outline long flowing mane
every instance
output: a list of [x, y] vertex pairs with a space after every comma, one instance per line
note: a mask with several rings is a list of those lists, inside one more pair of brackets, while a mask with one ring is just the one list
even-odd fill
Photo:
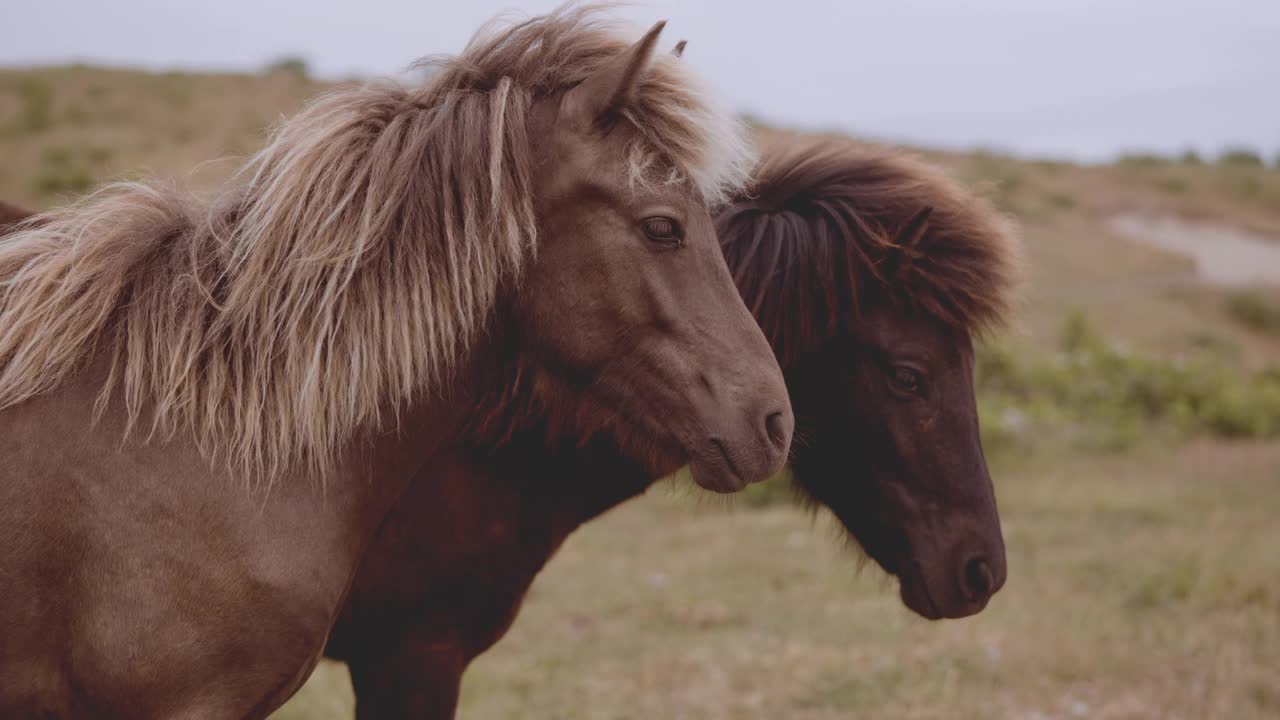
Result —
[[[0, 241], [0, 409], [49, 391], [97, 361], [109, 368], [97, 410], [119, 396], [132, 429], [149, 418], [150, 433], [190, 429], [206, 454], [267, 478], [299, 461], [321, 470], [358, 428], [382, 425], [405, 402], [441, 391], [490, 317], [500, 292], [514, 283], [536, 246], [528, 120], [533, 102], [567, 90], [629, 44], [595, 7], [567, 7], [544, 17], [482, 29], [459, 57], [430, 59], [433, 72], [421, 87], [373, 83], [323, 94], [274, 131], [268, 143], [213, 199], [203, 200], [160, 182], [115, 184], [74, 205], [54, 211]], [[733, 119], [715, 109], [678, 60], [658, 57], [623, 114], [638, 132], [627, 157], [636, 182], [690, 181], [712, 203], [742, 184], [751, 165], [744, 138]]]
[[[771, 341], [785, 369], [800, 354], [821, 345], [839, 331], [845, 318], [855, 317], [861, 307], [879, 301], [904, 303], [957, 328], [977, 333], [1008, 321], [1022, 274], [1020, 248], [1009, 224], [993, 207], [934, 168], [899, 152], [846, 139], [789, 137], [765, 148], [751, 188], [733, 201], [716, 219], [721, 244], [740, 291]], [[927, 213], [927, 221], [913, 243], [899, 242], [904, 230]]]

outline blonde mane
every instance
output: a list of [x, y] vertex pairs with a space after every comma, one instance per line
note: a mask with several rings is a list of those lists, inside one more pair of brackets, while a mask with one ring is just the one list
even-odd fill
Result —
[[[376, 83], [323, 94], [277, 128], [266, 145], [212, 201], [157, 182], [114, 184], [71, 206], [56, 210], [0, 241], [0, 409], [52, 390], [99, 359], [109, 368], [96, 411], [119, 395], [131, 430], [148, 417], [149, 433], [192, 432], [205, 455], [266, 478], [300, 462], [321, 472], [359, 429], [382, 427], [407, 402], [440, 392], [492, 315], [499, 294], [514, 283], [536, 247], [528, 120], [533, 102], [573, 86], [629, 44], [592, 7], [570, 8], [517, 24], [481, 30], [459, 57], [431, 60], [435, 73], [419, 88]], [[689, 181], [712, 203], [744, 183], [751, 159], [735, 122], [712, 106], [675, 58], [659, 57], [623, 114], [638, 132], [627, 156], [635, 182]]]

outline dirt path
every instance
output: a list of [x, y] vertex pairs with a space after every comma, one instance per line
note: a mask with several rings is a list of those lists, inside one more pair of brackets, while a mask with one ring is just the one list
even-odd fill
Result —
[[1131, 240], [1190, 257], [1195, 261], [1199, 281], [1225, 286], [1280, 285], [1280, 242], [1224, 226], [1191, 222], [1170, 218], [1128, 214], [1113, 217], [1108, 224], [1117, 233]]

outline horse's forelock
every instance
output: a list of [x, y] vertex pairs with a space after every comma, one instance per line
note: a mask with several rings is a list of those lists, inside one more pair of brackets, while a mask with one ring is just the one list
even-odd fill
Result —
[[[1020, 248], [1007, 221], [984, 200], [966, 191], [932, 167], [897, 152], [842, 139], [792, 139], [778, 140], [765, 152], [750, 190], [734, 202], [716, 219], [721, 242], [732, 273], [785, 368], [802, 353], [820, 346], [857, 314], [862, 304], [884, 300], [907, 304], [955, 328], [975, 332], [997, 327], [1009, 320], [1021, 278]], [[909, 253], [899, 246], [899, 235], [923, 215], [927, 220]]]

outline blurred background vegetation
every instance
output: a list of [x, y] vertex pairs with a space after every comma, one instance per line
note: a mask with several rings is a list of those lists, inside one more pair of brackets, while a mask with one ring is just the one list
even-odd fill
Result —
[[[467, 677], [461, 717], [664, 717], [1269, 718], [1280, 717], [1280, 369], [1280, 278], [1260, 285], [1208, 283], [1188, 254], [1169, 251], [1160, 233], [1192, 227], [1200, 238], [1225, 233], [1280, 253], [1280, 161], [1244, 148], [1227, 148], [1215, 155], [1125, 156], [1110, 164], [1088, 166], [983, 152], [917, 151], [990, 197], [1018, 221], [1028, 248], [1031, 276], [1022, 323], [1014, 332], [981, 342], [977, 380], [985, 444], [997, 486], [1010, 554], [1010, 582], [985, 613], [965, 621], [925, 624], [900, 607], [894, 585], [863, 565], [826, 516], [794, 505], [783, 479], [754, 487], [728, 509], [677, 480], [583, 528], [543, 575], [510, 636], [479, 661]], [[41, 208], [72, 200], [106, 180], [160, 174], [205, 188], [225, 177], [274, 121], [323, 88], [300, 58], [285, 57], [252, 74], [147, 73], [80, 66], [0, 71], [0, 199]], [[326, 664], [280, 717], [349, 717], [351, 694], [341, 667]], [[1121, 215], [1150, 225], [1144, 238], [1115, 222]]]

